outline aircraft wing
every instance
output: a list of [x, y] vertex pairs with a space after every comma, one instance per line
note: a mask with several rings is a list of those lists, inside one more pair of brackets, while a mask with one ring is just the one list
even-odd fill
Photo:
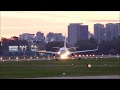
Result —
[[88, 50], [76, 51], [70, 52], [72, 55], [72, 53], [76, 53], [85, 52], [96, 51], [98, 50], [98, 46], [97, 45], [97, 49]]
[[57, 54], [58, 54], [58, 52], [46, 51], [47, 52], [43, 52], [46, 53]]
[[58, 54], [58, 52], [47, 51], [45, 50], [41, 50], [36, 52], [45, 53], [49, 53], [54, 54]]
[[96, 51], [98, 49], [94, 49], [92, 50], [88, 50], [78, 51], [70, 52], [72, 55], [72, 53], [76, 53], [85, 52]]

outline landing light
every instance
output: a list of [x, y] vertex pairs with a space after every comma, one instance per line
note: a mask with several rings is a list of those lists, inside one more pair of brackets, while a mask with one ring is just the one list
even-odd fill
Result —
[[70, 54], [69, 50], [68, 52], [67, 50], [66, 54]]
[[66, 59], [67, 58], [67, 54], [63, 54], [59, 57], [61, 57], [61, 59]]
[[60, 54], [60, 52], [57, 53]]

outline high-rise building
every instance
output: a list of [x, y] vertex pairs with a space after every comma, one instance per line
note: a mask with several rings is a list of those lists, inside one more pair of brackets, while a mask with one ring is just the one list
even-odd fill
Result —
[[29, 33], [22, 33], [24, 34], [20, 34], [19, 37], [20, 40], [27, 40], [29, 36]]
[[120, 23], [116, 23], [117, 28], [118, 32], [118, 36], [120, 36]]
[[19, 37], [20, 40], [25, 40], [29, 41], [34, 40], [34, 34], [24, 33], [22, 34], [20, 34]]
[[81, 25], [80, 28], [81, 29], [77, 31], [79, 32], [78, 35], [79, 36], [78, 41], [80, 39], [85, 40], [89, 39], [88, 38], [88, 25]]
[[46, 37], [46, 42], [59, 41], [64, 41], [64, 35], [63, 37], [62, 33], [57, 33], [49, 32]]
[[81, 38], [81, 40], [85, 40], [88, 39], [88, 25], [82, 25], [82, 23], [72, 23], [68, 25], [68, 43], [72, 46], [74, 46], [76, 42], [80, 40]]
[[98, 24], [94, 24], [94, 36], [97, 41], [99, 42], [97, 43], [101, 43], [102, 41], [106, 41], [106, 36], [105, 38], [106, 33], [105, 35], [105, 29], [103, 24], [102, 24], [96, 23]]
[[35, 34], [29, 34], [28, 37], [28, 41], [34, 40], [34, 38]]
[[120, 30], [119, 26], [120, 28], [120, 23], [115, 23], [117, 24], [112, 23], [108, 23], [107, 25], [106, 23], [106, 39], [109, 41], [116, 37], [118, 37], [120, 34]]
[[45, 42], [45, 38], [44, 33], [41, 33], [40, 31], [36, 33], [35, 40], [40, 41], [42, 41], [44, 43]]

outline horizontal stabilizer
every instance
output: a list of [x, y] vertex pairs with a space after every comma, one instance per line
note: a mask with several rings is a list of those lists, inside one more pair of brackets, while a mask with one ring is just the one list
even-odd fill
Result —
[[67, 49], [73, 49], [71, 48], [75, 49], [79, 47], [71, 47]]
[[58, 48], [59, 49], [61, 47], [51, 47], [54, 48]]

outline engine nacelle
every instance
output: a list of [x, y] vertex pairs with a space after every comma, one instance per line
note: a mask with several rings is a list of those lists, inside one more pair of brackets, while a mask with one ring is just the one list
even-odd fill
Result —
[[73, 54], [68, 55], [71, 57], [75, 56], [75, 54], [71, 53]]
[[52, 56], [56, 56], [56, 54], [52, 54]]
[[72, 56], [76, 55], [72, 53], [71, 56]]

